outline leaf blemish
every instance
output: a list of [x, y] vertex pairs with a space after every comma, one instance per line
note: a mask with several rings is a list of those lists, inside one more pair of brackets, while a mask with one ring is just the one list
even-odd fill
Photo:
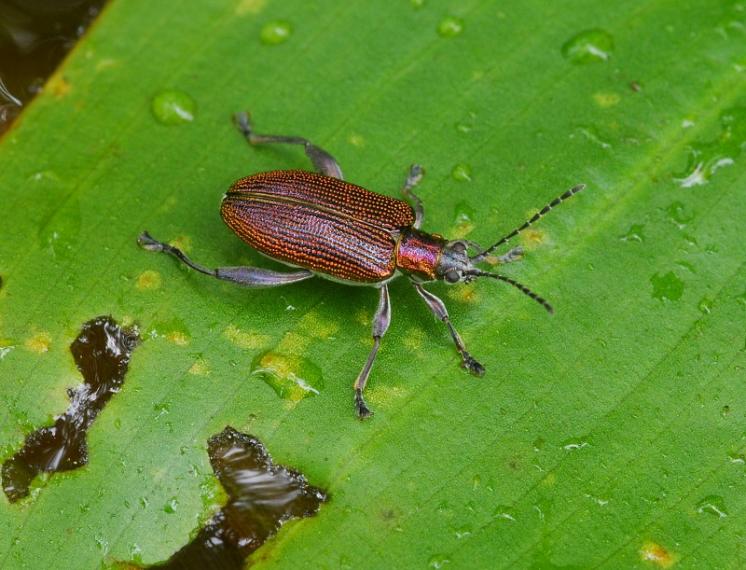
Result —
[[662, 568], [668, 568], [674, 565], [676, 561], [676, 556], [659, 544], [650, 541], [644, 543], [640, 551], [640, 556], [643, 561], [651, 562]]
[[56, 419], [54, 425], [41, 428], [27, 436], [23, 448], [2, 464], [2, 484], [4, 492], [10, 501], [14, 502], [28, 495], [31, 483], [38, 474], [71, 470], [85, 465], [88, 460], [86, 435], [90, 426], [111, 397], [121, 389], [132, 352], [139, 338], [136, 329], [122, 330], [111, 317], [99, 317], [84, 324], [80, 333], [70, 347], [77, 367], [84, 379], [84, 383], [67, 391], [72, 402], [67, 411]]
[[292, 518], [313, 517], [328, 497], [325, 491], [310, 485], [302, 473], [274, 463], [264, 445], [256, 438], [237, 431], [230, 426], [208, 440], [208, 453], [214, 472], [228, 496], [228, 502], [200, 531], [194, 540], [177, 552], [166, 562], [156, 567], [167, 569], [197, 567], [235, 569], [244, 568], [246, 558], [276, 533], [282, 525]]
[[43, 354], [49, 351], [52, 340], [50, 334], [44, 330], [36, 333], [31, 337], [25, 341], [24, 346], [29, 350], [38, 354]]
[[136, 286], [139, 290], [153, 290], [157, 289], [161, 286], [162, 280], [160, 275], [157, 271], [151, 270], [146, 270], [137, 277]]

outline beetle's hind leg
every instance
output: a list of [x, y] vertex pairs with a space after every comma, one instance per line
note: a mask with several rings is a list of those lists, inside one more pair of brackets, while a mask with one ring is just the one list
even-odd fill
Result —
[[146, 250], [165, 253], [177, 258], [184, 264], [201, 273], [223, 280], [232, 282], [243, 286], [255, 288], [264, 288], [290, 284], [313, 277], [312, 272], [305, 270], [290, 272], [279, 272], [265, 269], [246, 266], [232, 267], [220, 267], [211, 269], [193, 261], [179, 249], [166, 243], [154, 239], [147, 232], [143, 232], [138, 238], [138, 244]]
[[372, 324], [372, 333], [374, 344], [363, 368], [359, 374], [354, 385], [355, 397], [355, 404], [358, 417], [363, 419], [372, 415], [364, 400], [363, 393], [380, 345], [381, 338], [384, 336], [389, 326], [391, 318], [391, 311], [389, 295], [387, 285], [383, 284], [380, 289], [380, 294], [379, 303]]
[[438, 319], [445, 323], [448, 328], [455, 345], [462, 359], [462, 366], [471, 373], [477, 376], [482, 376], [485, 371], [484, 366], [471, 356], [464, 345], [463, 341], [451, 322], [446, 308], [441, 299], [424, 289], [420, 284], [413, 282], [414, 287]]
[[343, 179], [342, 171], [338, 163], [331, 154], [302, 137], [292, 136], [270, 135], [258, 134], [254, 132], [253, 127], [251, 123], [249, 114], [245, 112], [241, 112], [236, 114], [234, 118], [237, 126], [250, 144], [255, 145], [260, 144], [277, 143], [294, 144], [303, 145], [306, 153], [313, 164], [315, 169], [322, 174], [339, 179]]
[[409, 201], [413, 207], [415, 212], [415, 221], [413, 225], [414, 229], [419, 229], [424, 219], [424, 209], [422, 201], [412, 190], [421, 180], [424, 175], [424, 170], [419, 164], [413, 164], [410, 168], [407, 178], [402, 188], [402, 193]]

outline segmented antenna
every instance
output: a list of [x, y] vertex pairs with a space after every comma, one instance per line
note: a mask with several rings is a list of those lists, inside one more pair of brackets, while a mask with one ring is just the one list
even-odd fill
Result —
[[477, 255], [471, 258], [472, 263], [480, 262], [485, 258], [493, 251], [503, 244], [523, 231], [543, 217], [550, 211], [561, 203], [568, 199], [585, 188], [585, 184], [579, 184], [568, 190], [550, 202], [532, 217], [523, 224], [502, 238], [496, 243]]
[[473, 275], [479, 277], [490, 277], [507, 283], [513, 286], [544, 307], [550, 314], [554, 314], [554, 309], [544, 298], [534, 292], [526, 286], [511, 278], [500, 274], [484, 272], [482, 271], [470, 271], [465, 274], [468, 275]]

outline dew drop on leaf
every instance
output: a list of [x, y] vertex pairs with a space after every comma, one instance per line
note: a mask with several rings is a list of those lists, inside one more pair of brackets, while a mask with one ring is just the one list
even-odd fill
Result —
[[592, 29], [578, 33], [565, 42], [562, 46], [561, 51], [563, 56], [574, 64], [586, 64], [596, 62], [602, 62], [608, 60], [614, 48], [613, 37], [606, 31], [599, 29]]
[[260, 41], [266, 45], [277, 45], [286, 42], [292, 34], [292, 27], [287, 21], [277, 20], [266, 23], [262, 28], [260, 32]]
[[437, 31], [440, 36], [445, 37], [453, 37], [462, 33], [464, 25], [462, 19], [453, 16], [449, 16], [442, 19], [438, 25]]
[[178, 125], [194, 121], [196, 110], [196, 104], [192, 98], [184, 92], [175, 90], [170, 90], [161, 92], [154, 97], [152, 101], [151, 108], [154, 116], [160, 123], [168, 125]]

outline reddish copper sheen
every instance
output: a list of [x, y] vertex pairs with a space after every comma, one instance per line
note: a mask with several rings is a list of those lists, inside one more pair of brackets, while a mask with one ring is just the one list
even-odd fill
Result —
[[396, 264], [398, 268], [430, 280], [436, 279], [436, 268], [443, 248], [446, 242], [442, 237], [435, 234], [428, 234], [410, 228], [401, 237], [396, 254]]
[[227, 225], [248, 244], [269, 257], [343, 280], [369, 283], [380, 282], [392, 276], [396, 268], [396, 245], [400, 232], [414, 223], [415, 217], [411, 207], [405, 202], [372, 192], [343, 180], [303, 171], [273, 171], [253, 175], [236, 181], [223, 200], [220, 213]]

